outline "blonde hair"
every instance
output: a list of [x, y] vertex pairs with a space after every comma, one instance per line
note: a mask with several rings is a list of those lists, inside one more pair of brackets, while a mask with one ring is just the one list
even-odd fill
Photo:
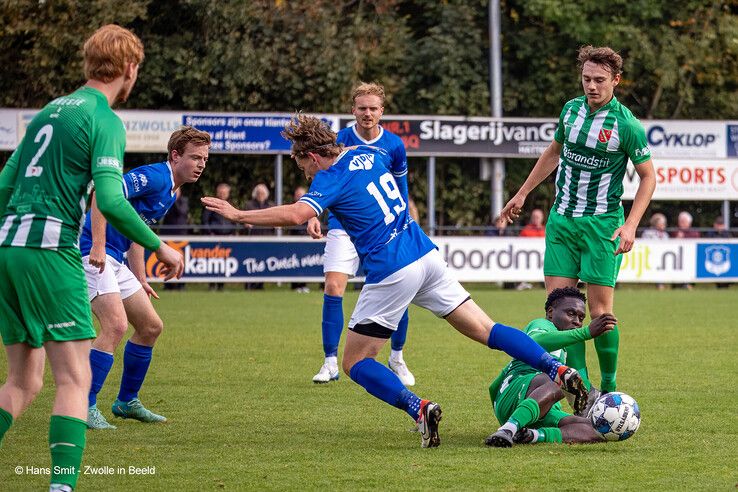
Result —
[[382, 85], [374, 83], [367, 83], [361, 82], [358, 86], [354, 88], [352, 95], [352, 104], [355, 104], [356, 98], [367, 95], [373, 95], [379, 97], [381, 101], [382, 106], [384, 106], [385, 100], [385, 93], [384, 88]]
[[281, 133], [281, 135], [292, 143], [291, 153], [293, 158], [298, 157], [306, 157], [308, 152], [315, 153], [324, 157], [333, 157], [339, 155], [342, 147], [336, 143], [336, 134], [329, 128], [327, 124], [318, 118], [298, 113], [290, 121]]
[[168, 158], [172, 158], [172, 153], [175, 149], [181, 156], [183, 154], [188, 143], [191, 143], [196, 146], [203, 145], [211, 146], [211, 136], [206, 132], [197, 129], [191, 126], [182, 126], [171, 134], [167, 147], [168, 153]]
[[89, 80], [97, 80], [108, 83], [121, 76], [125, 73], [126, 67], [129, 63], [140, 64], [144, 58], [144, 49], [141, 40], [129, 30], [113, 24], [108, 24], [98, 29], [85, 43], [83, 48], [84, 62], [84, 75]]

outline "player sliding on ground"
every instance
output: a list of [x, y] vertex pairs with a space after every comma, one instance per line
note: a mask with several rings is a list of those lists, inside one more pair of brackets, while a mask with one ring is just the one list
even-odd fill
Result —
[[[515, 444], [543, 442], [589, 443], [605, 441], [592, 426], [590, 419], [564, 412], [559, 401], [566, 395], [547, 376], [523, 361], [517, 359], [510, 362], [490, 385], [489, 390], [495, 415], [502, 426], [485, 440], [486, 445], [498, 447], [509, 447]], [[532, 320], [524, 330], [533, 340], [549, 351], [551, 355], [563, 363], [566, 359], [566, 347], [595, 338], [612, 330], [618, 321], [612, 314], [603, 314], [593, 320], [589, 326], [581, 327], [585, 316], [586, 297], [575, 288], [554, 289], [549, 295], [545, 304], [546, 317]], [[594, 403], [591, 397], [588, 406]]]
[[366, 281], [350, 320], [342, 365], [344, 373], [374, 396], [408, 413], [418, 424], [422, 447], [437, 447], [440, 443], [438, 429], [442, 408], [436, 403], [419, 397], [405, 387], [395, 373], [374, 359], [394, 331], [410, 302], [420, 306], [445, 319], [462, 334], [491, 348], [502, 350], [542, 371], [576, 396], [575, 404], [578, 409], [586, 404], [587, 392], [578, 373], [559, 362], [521, 331], [492, 321], [471, 299], [469, 294], [451, 274], [437, 248], [410, 217], [404, 200], [396, 180], [405, 180], [406, 176], [394, 177], [390, 171], [390, 159], [385, 150], [367, 146], [345, 149], [336, 143], [336, 135], [319, 119], [300, 114], [284, 129], [283, 136], [292, 142], [291, 152], [299, 168], [312, 183], [309, 191], [297, 203], [262, 210], [242, 211], [217, 198], [206, 197], [201, 200], [206, 207], [232, 221], [253, 225], [286, 226], [303, 224], [329, 207], [352, 239], [366, 272]]

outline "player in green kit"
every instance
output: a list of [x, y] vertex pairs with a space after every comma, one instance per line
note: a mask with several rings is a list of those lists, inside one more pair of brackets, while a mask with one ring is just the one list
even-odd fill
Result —
[[[544, 258], [544, 273], [547, 293], [559, 288], [576, 286], [579, 280], [587, 283], [590, 314], [593, 320], [604, 313], [613, 313], [614, 289], [623, 254], [632, 249], [638, 224], [648, 206], [655, 188], [655, 174], [644, 128], [631, 112], [614, 97], [614, 89], [621, 80], [622, 58], [610, 48], [586, 46], [579, 50], [578, 59], [581, 70], [581, 80], [585, 95], [568, 101], [562, 109], [554, 139], [539, 159], [521, 188], [502, 210], [499, 220], [511, 223], [518, 218], [528, 194], [558, 167], [555, 181], [556, 195], [546, 228], [546, 250]], [[618, 327], [594, 341], [600, 365], [602, 392], [615, 391], [619, 340]], [[626, 220], [622, 206], [623, 180], [628, 160], [632, 161], [641, 182]], [[569, 347], [567, 364], [579, 371], [590, 390], [585, 354], [585, 346], [583, 342]]]
[[[588, 419], [565, 412], [559, 403], [565, 396], [562, 390], [544, 374], [521, 361], [513, 359], [490, 385], [489, 390], [495, 415], [502, 426], [485, 440], [486, 445], [498, 447], [509, 447], [516, 443], [554, 442], [581, 443], [605, 441], [595, 430]], [[569, 287], [552, 291], [545, 304], [546, 317], [533, 320], [527, 326], [524, 332], [562, 363], [566, 361], [567, 347], [602, 335], [612, 330], [617, 320], [610, 314], [604, 314], [593, 320], [589, 326], [581, 327], [585, 316], [585, 296], [576, 288]]]
[[51, 365], [56, 391], [49, 429], [49, 445], [51, 456], [51, 490], [72, 490], [76, 485], [85, 443], [88, 393], [90, 389], [89, 347], [95, 335], [92, 323], [85, 276], [78, 246], [78, 239], [93, 181], [99, 209], [113, 226], [132, 240], [153, 251], [166, 266], [167, 278], [182, 275], [183, 263], [182, 255], [160, 241], [123, 197], [121, 173], [125, 143], [125, 127], [111, 109], [112, 104], [126, 100], [137, 78], [138, 67], [143, 59], [143, 44], [132, 32], [115, 25], [107, 25], [95, 32], [84, 45], [85, 85], [73, 93], [51, 101], [32, 120], [23, 139], [0, 173], [0, 329], [8, 360], [8, 377], [0, 392], [0, 441], [12, 424], [30, 404], [41, 389], [46, 354]]

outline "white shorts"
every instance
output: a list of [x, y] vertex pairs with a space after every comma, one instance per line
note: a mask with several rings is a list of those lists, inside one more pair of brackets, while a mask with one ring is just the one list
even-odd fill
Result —
[[421, 258], [377, 283], [364, 285], [348, 325], [350, 329], [359, 324], [367, 324], [373, 322], [395, 331], [403, 314], [411, 303], [429, 310], [439, 317], [445, 317], [465, 301], [470, 298], [469, 294], [450, 272], [440, 252], [436, 248]]
[[357, 273], [360, 263], [358, 254], [349, 236], [344, 230], [338, 229], [333, 229], [328, 231], [324, 254], [324, 273], [331, 272], [343, 273], [352, 277]]
[[122, 299], [126, 299], [142, 288], [141, 284], [126, 265], [119, 262], [106, 254], [106, 263], [104, 271], [100, 273], [98, 268], [89, 264], [89, 255], [82, 258], [84, 268], [88, 287], [88, 297], [90, 301], [99, 295], [113, 293], [119, 293]]

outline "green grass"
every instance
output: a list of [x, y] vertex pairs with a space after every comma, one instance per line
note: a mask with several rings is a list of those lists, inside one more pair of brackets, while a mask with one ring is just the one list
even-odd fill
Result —
[[[449, 489], [524, 490], [535, 489], [582, 490], [734, 490], [738, 483], [738, 294], [735, 290], [660, 291], [644, 288], [618, 289], [615, 308], [621, 323], [620, 389], [637, 398], [643, 413], [640, 431], [627, 442], [577, 446], [561, 445], [518, 446], [511, 449], [487, 449], [481, 441], [496, 428], [486, 388], [509, 358], [469, 341], [426, 311], [412, 307], [406, 359], [417, 378], [416, 393], [442, 403], [441, 448], [422, 450], [409, 418], [402, 411], [386, 406], [343, 375], [337, 383], [315, 386], [310, 380], [322, 362], [320, 327], [322, 293], [299, 295], [286, 290], [209, 292], [191, 288], [183, 292], [163, 292], [156, 306], [165, 324], [165, 333], [157, 345], [153, 364], [141, 394], [144, 403], [171, 420], [163, 426], [111, 419], [119, 430], [90, 432], [83, 464], [100, 467], [155, 466], [155, 475], [81, 476], [79, 486], [83, 490], [206, 490], [385, 489], [392, 490]], [[50, 467], [46, 441], [53, 389], [50, 376], [39, 398], [6, 435], [0, 455], [0, 490], [43, 490], [49, 477], [14, 474], [16, 465]], [[542, 313], [543, 291], [517, 292], [475, 288], [472, 295], [494, 318], [519, 327]], [[113, 369], [99, 398], [99, 405], [110, 418], [109, 406], [115, 398], [121, 370], [122, 344]], [[357, 296], [352, 291], [344, 304], [348, 316]], [[598, 374], [590, 341], [590, 373]], [[0, 377], [6, 378], [5, 355], [0, 356]], [[379, 360], [386, 361], [387, 347]]]

